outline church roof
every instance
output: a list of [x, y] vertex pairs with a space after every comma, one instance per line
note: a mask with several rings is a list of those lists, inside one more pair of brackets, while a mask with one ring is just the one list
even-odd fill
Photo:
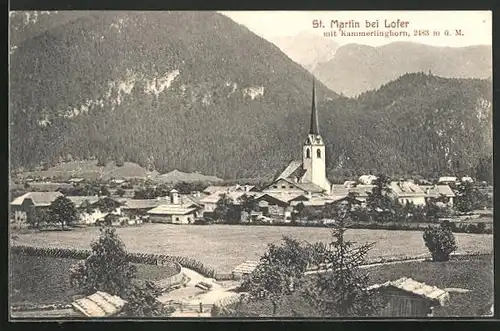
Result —
[[316, 98], [315, 87], [315, 81], [313, 78], [312, 98], [312, 99], [311, 120], [309, 134], [317, 135], [321, 134], [319, 132], [319, 128], [317, 112]]
[[299, 168], [302, 168], [302, 161], [296, 160], [292, 161], [288, 164], [288, 165], [276, 179], [284, 178], [285, 179], [290, 178], [292, 175], [293, 174], [299, 170]]

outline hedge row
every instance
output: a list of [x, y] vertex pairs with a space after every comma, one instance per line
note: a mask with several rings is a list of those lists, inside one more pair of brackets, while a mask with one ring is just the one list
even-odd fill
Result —
[[[142, 264], [153, 264], [155, 265], [164, 261], [175, 262], [181, 266], [185, 267], [197, 272], [206, 277], [218, 279], [217, 276], [217, 272], [212, 268], [206, 266], [201, 262], [191, 258], [180, 256], [171, 256], [158, 254], [144, 253], [128, 253], [128, 262]], [[18, 246], [11, 246], [11, 253], [24, 254], [34, 256], [44, 256], [56, 258], [65, 258], [82, 260], [87, 258], [91, 254], [91, 250], [85, 249], [70, 249], [46, 247]], [[227, 275], [221, 274], [225, 281], [227, 279]]]
[[[348, 228], [357, 229], [391, 230], [422, 231], [429, 225], [439, 226], [440, 223], [401, 222], [388, 222], [384, 223], [368, 222], [357, 222], [359, 223], [354, 223], [347, 226]], [[459, 233], [492, 234], [492, 227], [487, 227], [485, 223], [480, 222], [476, 224], [472, 223], [453, 223], [455, 226], [452, 232]], [[250, 223], [240, 223], [236, 224], [224, 223], [228, 225], [267, 226], [280, 226], [303, 227], [325, 227], [329, 226], [319, 222], [291, 222], [287, 223], [281, 222], [272, 223], [256, 222]]]

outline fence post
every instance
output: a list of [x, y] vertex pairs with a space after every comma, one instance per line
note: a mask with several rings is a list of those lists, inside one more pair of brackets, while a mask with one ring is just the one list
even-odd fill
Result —
[[200, 313], [203, 313], [203, 309], [202, 302], [199, 303], [200, 309]]

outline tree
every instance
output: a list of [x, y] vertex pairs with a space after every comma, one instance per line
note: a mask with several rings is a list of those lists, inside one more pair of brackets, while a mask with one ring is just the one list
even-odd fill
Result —
[[125, 193], [126, 193], [124, 189], [120, 188], [119, 187], [116, 191], [116, 193], [119, 197], [123, 197]]
[[214, 215], [215, 219], [229, 221], [234, 221], [234, 219], [233, 212], [235, 208], [233, 200], [226, 194], [221, 194], [219, 199], [216, 204], [216, 208], [214, 210]]
[[72, 224], [73, 222], [77, 220], [77, 210], [75, 204], [71, 200], [64, 196], [60, 196], [54, 200], [49, 207], [48, 211], [50, 222], [57, 223], [61, 224], [62, 229], [64, 230], [64, 226]]
[[143, 282], [136, 279], [136, 267], [127, 261], [127, 254], [126, 247], [116, 233], [115, 228], [101, 228], [99, 239], [91, 244], [92, 253], [88, 258], [72, 266], [70, 270], [70, 283], [81, 291], [82, 294], [89, 295], [99, 291], [105, 292], [122, 297], [127, 303], [124, 308], [124, 313], [129, 316], [160, 316], [168, 315], [172, 311], [167, 311], [163, 306], [156, 298], [160, 293], [151, 282]]
[[101, 185], [100, 189], [99, 190], [99, 196], [110, 196], [110, 194], [109, 190], [105, 185]]
[[115, 165], [118, 167], [120, 167], [124, 166], [124, 158], [122, 157], [118, 157], [115, 161]]
[[455, 206], [458, 211], [463, 212], [469, 212], [481, 206], [480, 201], [481, 200], [480, 193], [473, 183], [467, 182], [462, 182], [457, 185], [455, 195], [456, 193], [455, 202]]
[[361, 273], [359, 267], [366, 262], [366, 255], [374, 244], [364, 244], [354, 248], [354, 243], [344, 239], [345, 224], [351, 220], [352, 212], [348, 202], [330, 206], [330, 215], [336, 220], [336, 224], [332, 231], [333, 241], [329, 244], [319, 243], [315, 244], [315, 256], [312, 260], [322, 272], [315, 273], [310, 283], [302, 288], [305, 299], [324, 316], [336, 317], [361, 316], [371, 316], [380, 306], [374, 294], [368, 288], [368, 274]]
[[423, 234], [423, 238], [426, 246], [429, 250], [431, 254], [433, 261], [438, 262], [448, 261], [451, 253], [457, 249], [455, 237], [451, 229], [448, 225], [442, 225], [439, 227], [435, 227], [429, 226], [424, 230]]
[[377, 179], [372, 183], [375, 185], [372, 190], [368, 195], [366, 202], [372, 216], [375, 221], [387, 221], [389, 216], [392, 212], [392, 200], [389, 196], [390, 190], [388, 185], [390, 182], [390, 178], [382, 174], [378, 174]]
[[279, 308], [284, 297], [290, 294], [300, 286], [300, 282], [303, 278], [311, 259], [307, 246], [301, 244], [298, 240], [287, 237], [283, 237], [283, 241], [282, 245], [270, 244], [265, 254], [261, 257], [260, 262], [251, 274], [246, 277], [241, 285], [241, 289], [247, 291], [249, 295], [249, 300], [269, 300], [272, 305], [272, 315], [275, 316]]
[[102, 212], [107, 213], [108, 213], [112, 212], [122, 205], [117, 201], [108, 197], [105, 197], [100, 199], [95, 203], [95, 207]]
[[238, 198], [238, 201], [241, 207], [241, 209], [247, 213], [249, 218], [251, 212], [254, 211], [258, 210], [258, 201], [256, 201], [255, 196], [251, 195], [244, 194]]

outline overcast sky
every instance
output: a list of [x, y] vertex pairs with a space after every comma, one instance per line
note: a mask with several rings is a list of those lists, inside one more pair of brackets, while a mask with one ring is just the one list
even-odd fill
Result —
[[[355, 43], [377, 46], [396, 41], [409, 41], [439, 46], [458, 47], [472, 45], [492, 45], [492, 15], [490, 11], [223, 11], [223, 13], [238, 23], [243, 24], [255, 33], [266, 39], [282, 36], [293, 36], [302, 32], [307, 32], [322, 36], [324, 31], [330, 31], [329, 25], [331, 20], [345, 21], [350, 20], [360, 21], [361, 29], [346, 29], [346, 31], [370, 31], [375, 29], [365, 28], [365, 20], [373, 21], [378, 19], [380, 23], [378, 30], [388, 30], [383, 27], [385, 19], [390, 20], [410, 21], [407, 29], [393, 29], [398, 31], [405, 30], [410, 32], [412, 36], [395, 38], [373, 37], [343, 37], [331, 38], [340, 44]], [[441, 31], [441, 37], [413, 37], [414, 30]], [[326, 27], [322, 29], [314, 29], [311, 24], [314, 19], [321, 20]], [[463, 36], [444, 36], [444, 31], [448, 30], [454, 34], [456, 29], [461, 29]]]

